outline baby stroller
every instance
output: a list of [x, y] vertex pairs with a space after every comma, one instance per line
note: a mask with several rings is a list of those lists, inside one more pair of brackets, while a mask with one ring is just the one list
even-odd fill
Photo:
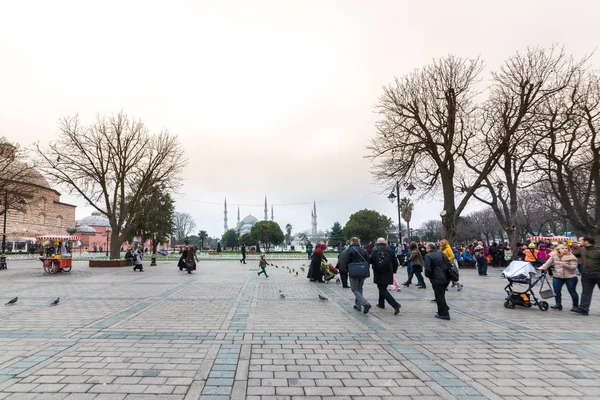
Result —
[[324, 278], [325, 283], [327, 283], [336, 276], [339, 272], [340, 271], [331, 264], [328, 264], [324, 261], [321, 265], [321, 272]]
[[[516, 305], [528, 308], [536, 306], [541, 310], [546, 312], [549, 308], [549, 304], [545, 301], [538, 301], [533, 289], [539, 282], [542, 282], [540, 287], [539, 294], [542, 299], [546, 299], [554, 297], [555, 295], [547, 279], [545, 272], [539, 273], [531, 263], [522, 261], [513, 261], [502, 273], [502, 277], [506, 278], [509, 282], [504, 289], [507, 294], [504, 304], [505, 308], [514, 309]], [[527, 287], [523, 292], [513, 288], [513, 284], [527, 285]], [[544, 284], [547, 284], [549, 289], [543, 290]]]

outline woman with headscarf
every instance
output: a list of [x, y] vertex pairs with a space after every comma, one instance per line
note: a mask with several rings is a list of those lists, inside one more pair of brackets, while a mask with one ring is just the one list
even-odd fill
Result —
[[309, 269], [308, 276], [311, 282], [316, 282], [324, 283], [323, 279], [323, 275], [321, 272], [321, 263], [323, 260], [327, 262], [327, 260], [324, 254], [324, 250], [328, 247], [323, 243], [321, 242], [319, 246], [314, 250], [311, 261]]

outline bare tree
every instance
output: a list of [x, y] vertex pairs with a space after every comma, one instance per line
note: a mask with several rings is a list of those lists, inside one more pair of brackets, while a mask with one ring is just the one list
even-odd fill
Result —
[[194, 229], [196, 225], [191, 215], [187, 213], [181, 212], [175, 212], [173, 220], [174, 232], [174, 238], [176, 243], [180, 244], [184, 242], [185, 238], [187, 238]]
[[[498, 148], [498, 160], [493, 171], [484, 177], [482, 186], [484, 190], [473, 194], [477, 199], [490, 206], [508, 237], [512, 254], [516, 254], [517, 248], [519, 201], [519, 192], [537, 182], [535, 159], [542, 142], [546, 140], [546, 131], [542, 128], [546, 116], [541, 106], [568, 89], [573, 78], [582, 67], [584, 61], [574, 62], [573, 58], [557, 47], [528, 49], [524, 54], [518, 53], [508, 59], [498, 72], [492, 73], [494, 83], [488, 100], [485, 104], [484, 119], [486, 126], [486, 149]], [[489, 152], [475, 147], [465, 159], [465, 164], [479, 175], [484, 171], [477, 165], [482, 165]]]
[[577, 232], [600, 239], [600, 204], [597, 200], [600, 196], [600, 78], [597, 74], [583, 71], [572, 84], [569, 91], [553, 101], [549, 101], [544, 104], [547, 116], [545, 128], [549, 138], [540, 146], [537, 166], [542, 173], [552, 192], [564, 210], [565, 216]]
[[[28, 158], [24, 149], [19, 144], [10, 142], [4, 137], [0, 137], [0, 200], [2, 203], [0, 210], [0, 216], [4, 213], [5, 208], [10, 211], [22, 207], [23, 201], [28, 202], [32, 200], [37, 187], [45, 187], [45, 180], [33, 167], [32, 163], [28, 162]], [[8, 201], [4, 204], [5, 196]]]
[[131, 221], [136, 206], [145, 195], [159, 187], [165, 192], [174, 191], [179, 185], [181, 172], [186, 163], [184, 152], [176, 136], [164, 131], [158, 134], [151, 134], [141, 120], [130, 119], [122, 112], [115, 115], [98, 117], [95, 122], [87, 126], [82, 124], [77, 115], [63, 118], [59, 121], [58, 139], [43, 147], [36, 145], [39, 164], [45, 173], [56, 183], [65, 186], [69, 191], [82, 197], [88, 204], [108, 217], [112, 230], [110, 248], [111, 258], [119, 258], [121, 240], [120, 233]]
[[[444, 203], [443, 224], [443, 237], [454, 242], [457, 221], [469, 201], [496, 163], [501, 143], [490, 149], [477, 147], [482, 142], [478, 108], [474, 101], [475, 87], [483, 66], [480, 59], [461, 59], [450, 55], [406, 76], [385, 87], [376, 107], [382, 118], [376, 125], [377, 133], [368, 146], [369, 156], [374, 162], [373, 173], [377, 180], [386, 184], [395, 183], [397, 179], [404, 183], [413, 183], [422, 195], [433, 194], [442, 191]], [[462, 177], [464, 190], [458, 195], [455, 190], [457, 180], [461, 178], [463, 162], [474, 148], [486, 153], [486, 157], [479, 157], [476, 166], [479, 172], [466, 186]], [[457, 195], [462, 197], [457, 204]]]

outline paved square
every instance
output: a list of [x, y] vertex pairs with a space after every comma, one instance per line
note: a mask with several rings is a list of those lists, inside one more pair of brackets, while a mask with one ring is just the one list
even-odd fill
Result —
[[[72, 272], [47, 276], [38, 261], [9, 261], [9, 271], [0, 271], [2, 307], [0, 311], [0, 399], [214, 399], [299, 399], [600, 399], [600, 292], [588, 317], [561, 311], [503, 307], [505, 279], [500, 278], [500, 269], [492, 270], [489, 278], [479, 278], [473, 270], [462, 271], [461, 281], [466, 285], [460, 293], [451, 288], [447, 294], [452, 321], [434, 319], [433, 291], [409, 288], [393, 295], [403, 304], [397, 317], [389, 307], [384, 310], [374, 307], [367, 316], [354, 310], [352, 293], [338, 285], [310, 283], [302, 272], [296, 277], [284, 267], [307, 269], [308, 261], [277, 261], [279, 268], [268, 267], [269, 278], [259, 276], [255, 259], [244, 265], [234, 261], [201, 261], [195, 275], [178, 271], [175, 262], [160, 261], [157, 267], [146, 266], [143, 274], [129, 269], [90, 269], [85, 262], [75, 262]], [[365, 295], [374, 306], [378, 294], [370, 278]], [[14, 307], [2, 304], [16, 295], [20, 299]], [[61, 301], [58, 307], [49, 307], [50, 302], [60, 295]], [[406, 270], [399, 270], [400, 280], [405, 279]], [[319, 302], [318, 293], [330, 298]], [[287, 296], [280, 300], [279, 289]]]

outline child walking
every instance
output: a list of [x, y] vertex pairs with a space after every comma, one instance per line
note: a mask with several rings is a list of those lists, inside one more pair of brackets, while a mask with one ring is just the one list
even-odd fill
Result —
[[261, 255], [260, 258], [259, 266], [261, 270], [262, 271], [258, 272], [258, 276], [260, 276], [261, 273], [264, 273], [265, 277], [268, 278], [268, 276], [266, 272], [267, 261], [265, 259], [265, 255]]
[[140, 272], [143, 272], [142, 255], [141, 251], [139, 249], [136, 251], [135, 260], [135, 265], [133, 269], [135, 271], [139, 269]]

